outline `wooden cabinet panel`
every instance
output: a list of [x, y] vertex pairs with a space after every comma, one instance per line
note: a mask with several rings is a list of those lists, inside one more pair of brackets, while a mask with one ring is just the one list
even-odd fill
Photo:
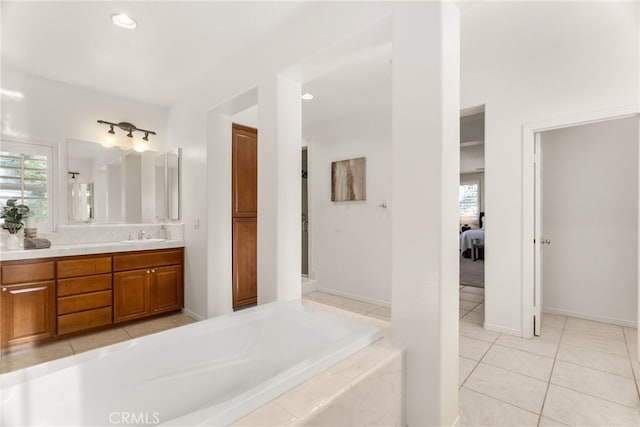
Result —
[[233, 304], [234, 308], [257, 302], [257, 218], [233, 218]]
[[12, 345], [49, 339], [55, 337], [55, 281], [46, 281], [48, 282], [31, 283], [16, 285], [3, 286], [0, 295], [0, 301], [2, 336], [2, 347]]
[[135, 270], [133, 269], [151, 268], [169, 265], [182, 264], [183, 260], [183, 253], [182, 249], [177, 250], [169, 250], [157, 251], [137, 252], [132, 254], [114, 255], [114, 271]]
[[58, 334], [63, 335], [102, 326], [108, 325], [112, 323], [112, 309], [110, 306], [97, 309], [84, 311], [76, 313], [58, 316]]
[[182, 270], [181, 266], [170, 266], [157, 268], [153, 270], [154, 277], [149, 291], [150, 299], [150, 309], [153, 314], [182, 308], [183, 304], [183, 295]]
[[149, 313], [149, 281], [152, 278], [150, 270], [136, 270], [132, 271], [115, 273], [113, 293], [114, 323], [121, 322], [147, 316]]
[[104, 274], [93, 276], [72, 278], [70, 279], [62, 279], [58, 280], [57, 291], [57, 296], [62, 297], [85, 293], [106, 290], [110, 290], [112, 287], [112, 274]]
[[111, 257], [98, 257], [94, 258], [81, 258], [68, 260], [58, 261], [57, 266], [57, 278], [66, 278], [99, 274], [110, 273], [111, 271]]
[[110, 307], [112, 303], [112, 294], [110, 290], [102, 291], [76, 295], [66, 297], [58, 298], [57, 305], [57, 314], [60, 315], [104, 307]]
[[52, 280], [55, 280], [55, 268], [53, 260], [46, 262], [19, 263], [2, 266], [2, 284], [5, 285], [21, 283], [28, 283]]
[[232, 216], [237, 217], [255, 217], [257, 214], [257, 130], [233, 124], [232, 135], [233, 140], [232, 147], [232, 205], [233, 211]]

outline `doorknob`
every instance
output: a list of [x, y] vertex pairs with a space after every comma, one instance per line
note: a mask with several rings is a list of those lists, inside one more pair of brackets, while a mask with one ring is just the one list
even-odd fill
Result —
[[541, 242], [541, 244], [551, 244], [551, 240], [547, 239], [542, 239]]

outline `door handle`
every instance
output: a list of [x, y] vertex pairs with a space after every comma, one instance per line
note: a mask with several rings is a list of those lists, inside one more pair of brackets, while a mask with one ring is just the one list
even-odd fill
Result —
[[542, 239], [541, 242], [541, 244], [551, 244], [551, 240], [547, 239]]

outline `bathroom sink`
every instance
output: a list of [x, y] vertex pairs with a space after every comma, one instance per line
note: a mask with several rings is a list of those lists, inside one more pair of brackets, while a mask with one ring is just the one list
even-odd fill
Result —
[[163, 242], [167, 239], [157, 238], [153, 238], [149, 239], [145, 239], [137, 240], [138, 239], [130, 240], [124, 240], [120, 241], [120, 243], [125, 244], [137, 244], [152, 243]]

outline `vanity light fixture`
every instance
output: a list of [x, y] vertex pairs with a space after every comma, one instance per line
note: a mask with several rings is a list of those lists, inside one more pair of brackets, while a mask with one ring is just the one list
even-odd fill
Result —
[[127, 29], [135, 29], [137, 26], [137, 22], [132, 18], [125, 14], [120, 13], [118, 14], [112, 14], [111, 17], [112, 20], [115, 25]]
[[[109, 125], [110, 129], [108, 130], [102, 145], [106, 147], [110, 147], [118, 145], [123, 149], [126, 150], [133, 148], [136, 152], [145, 152], [148, 148], [149, 135], [157, 135], [154, 131], [138, 128], [134, 124], [127, 122], [121, 122], [117, 123], [100, 120], [98, 120], [97, 123]], [[127, 133], [121, 144], [117, 144], [114, 128], [116, 126]], [[135, 141], [133, 132], [137, 131], [145, 134], [145, 136], [139, 140]]]

